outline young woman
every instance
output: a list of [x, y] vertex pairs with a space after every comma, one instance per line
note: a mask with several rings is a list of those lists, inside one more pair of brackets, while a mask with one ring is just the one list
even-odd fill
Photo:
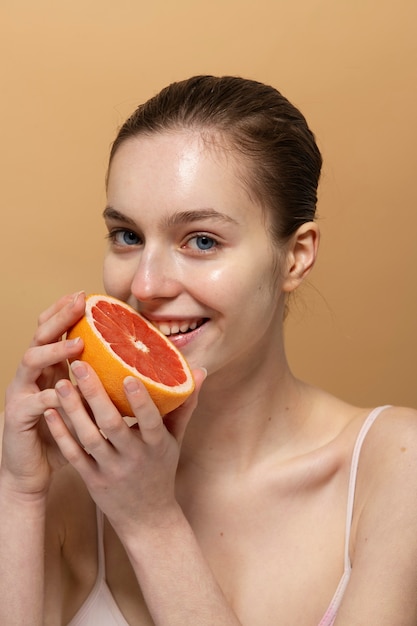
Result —
[[69, 342], [61, 337], [84, 312], [84, 294], [64, 297], [40, 316], [38, 329], [7, 392], [0, 485], [0, 623], [9, 625], [254, 626], [415, 626], [417, 619], [417, 422], [414, 410], [395, 407], [357, 408], [293, 377], [284, 350], [283, 324], [288, 298], [309, 273], [316, 259], [320, 231], [314, 221], [321, 158], [312, 134], [300, 112], [272, 87], [239, 78], [202, 76], [174, 84], [137, 109], [118, 134], [110, 156], [104, 217], [110, 237], [104, 265], [104, 281], [107, 292], [133, 305], [177, 344], [194, 369], [198, 392], [180, 408], [162, 419], [141, 384], [127, 377], [124, 389], [138, 421], [138, 428], [129, 428], [111, 403], [92, 368], [76, 360], [71, 367], [77, 384], [70, 383], [66, 362], [82, 353], [82, 341]]

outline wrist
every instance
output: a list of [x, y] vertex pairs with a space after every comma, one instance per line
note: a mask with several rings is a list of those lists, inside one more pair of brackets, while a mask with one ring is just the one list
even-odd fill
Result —
[[19, 483], [16, 479], [9, 477], [6, 472], [0, 470], [0, 507], [4, 507], [21, 508], [27, 511], [33, 510], [35, 512], [44, 511], [46, 508], [48, 489], [33, 492], [20, 488]]
[[143, 556], [148, 552], [152, 552], [159, 547], [164, 547], [176, 537], [188, 534], [192, 531], [179, 504], [175, 504], [158, 516], [150, 516], [145, 520], [135, 521], [121, 532], [116, 531], [124, 545], [128, 553], [134, 553]]

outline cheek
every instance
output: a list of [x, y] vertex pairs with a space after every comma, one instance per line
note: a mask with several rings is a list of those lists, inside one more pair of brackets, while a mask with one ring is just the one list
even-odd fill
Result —
[[198, 279], [197, 288], [199, 293], [195, 295], [212, 308], [220, 310], [224, 312], [232, 310], [241, 309], [242, 303], [245, 299], [246, 295], [250, 289], [249, 284], [251, 281], [246, 270], [242, 270], [240, 266], [225, 263], [222, 267], [214, 268], [209, 271], [199, 275], [195, 275]]
[[275, 275], [273, 264], [263, 259], [253, 259], [253, 263], [241, 262], [215, 269], [208, 273], [202, 285], [212, 307], [217, 308], [230, 315], [238, 317], [245, 313], [251, 315], [254, 308], [258, 316], [261, 309], [268, 316], [278, 303], [280, 291], [279, 285]]
[[103, 265], [103, 285], [106, 293], [122, 300], [126, 301], [130, 295], [130, 287], [132, 279], [131, 272], [129, 269], [129, 265], [121, 263], [110, 255], [105, 257]]
[[224, 267], [219, 268], [215, 268], [206, 273], [203, 281], [199, 280], [199, 284], [209, 293], [212, 300], [215, 299], [221, 300], [226, 296], [231, 283], [230, 278], [230, 272]]

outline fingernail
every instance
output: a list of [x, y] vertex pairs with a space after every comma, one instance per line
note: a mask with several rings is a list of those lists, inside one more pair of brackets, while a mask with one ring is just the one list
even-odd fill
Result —
[[78, 299], [81, 295], [85, 293], [83, 290], [78, 292], [74, 294], [73, 295], [72, 300], [70, 304], [71, 307], [73, 307], [76, 303]]
[[206, 377], [207, 379], [208, 372], [206, 368], [201, 366], [201, 367], [198, 368], [204, 373], [204, 381]]
[[68, 347], [72, 347], [79, 343], [80, 341], [80, 337], [78, 337], [71, 339], [67, 340], [67, 345]]
[[48, 409], [44, 412], [44, 416], [46, 420], [46, 421], [51, 423], [56, 420], [56, 415], [54, 411], [52, 409]]
[[71, 365], [71, 369], [73, 373], [77, 379], [84, 379], [88, 377], [88, 370], [84, 363], [80, 361], [74, 361]]
[[55, 388], [58, 394], [62, 397], [67, 397], [70, 393], [70, 388], [66, 380], [61, 380], [56, 383]]
[[132, 394], [138, 392], [140, 389], [140, 385], [137, 379], [131, 376], [124, 378], [124, 385], [127, 392]]

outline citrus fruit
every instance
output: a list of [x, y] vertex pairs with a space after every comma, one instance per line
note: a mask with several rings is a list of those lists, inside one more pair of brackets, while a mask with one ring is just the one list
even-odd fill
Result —
[[123, 381], [125, 377], [131, 375], [141, 380], [162, 415], [166, 414], [181, 405], [194, 389], [194, 381], [189, 367], [184, 357], [172, 343], [159, 330], [127, 304], [107, 295], [91, 295], [86, 298], [86, 308], [84, 316], [67, 332], [67, 339], [81, 337], [84, 342], [84, 349], [79, 359], [89, 363], [97, 374], [112, 401], [123, 416], [133, 416], [132, 410], [124, 392]]

